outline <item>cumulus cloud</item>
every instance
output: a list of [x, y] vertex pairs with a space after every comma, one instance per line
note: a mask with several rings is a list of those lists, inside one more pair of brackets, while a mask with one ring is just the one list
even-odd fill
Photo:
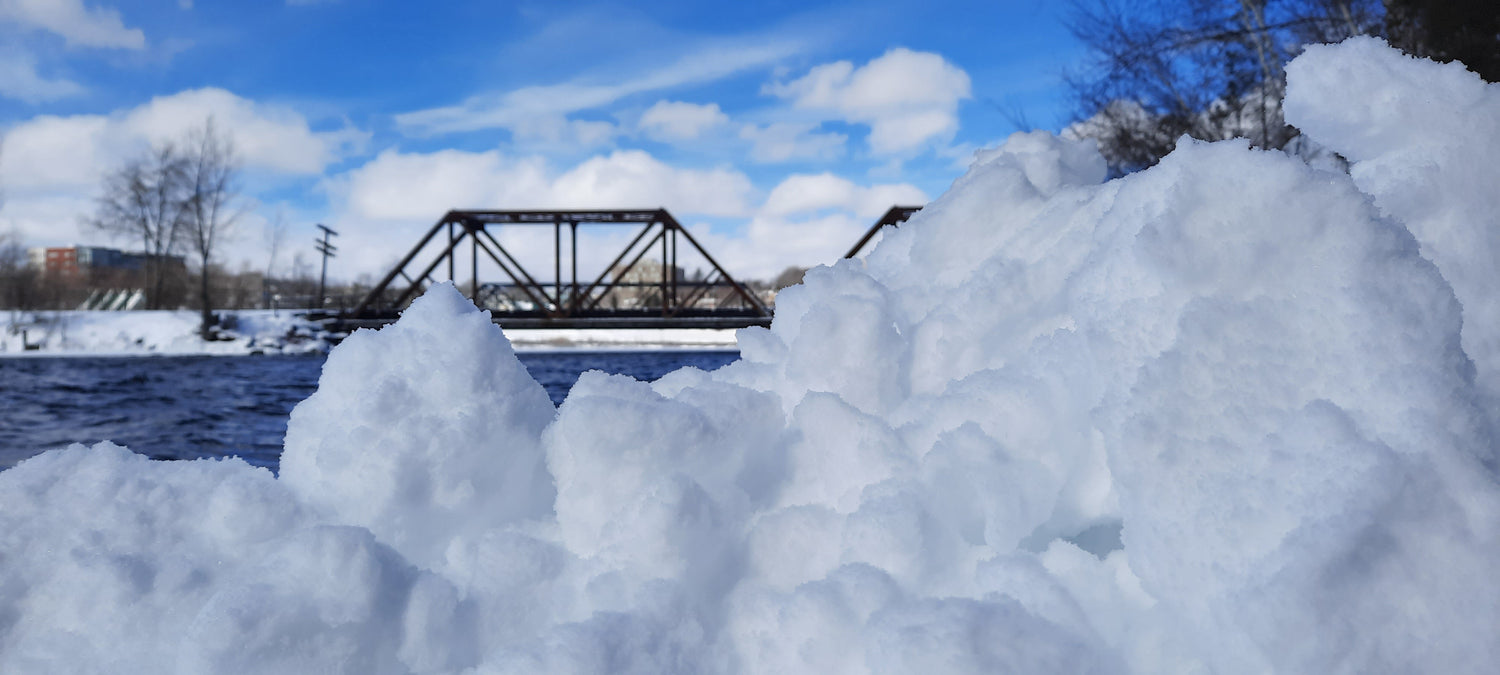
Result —
[[[431, 221], [451, 209], [502, 208], [515, 203], [517, 208], [537, 207], [549, 204], [552, 178], [545, 160], [537, 157], [527, 158], [507, 157], [494, 150], [478, 153], [447, 149], [432, 153], [404, 153], [388, 149], [366, 164], [337, 179], [348, 213], [357, 219], [384, 221]], [[540, 197], [544, 203], [530, 202]]]
[[778, 217], [836, 209], [852, 213], [860, 217], [876, 218], [894, 205], [923, 205], [930, 199], [922, 190], [908, 183], [861, 186], [845, 178], [830, 173], [793, 175], [785, 179], [771, 191], [760, 211], [763, 216]]
[[0, 0], [0, 20], [7, 20], [26, 27], [48, 31], [62, 37], [68, 46], [106, 48], [143, 49], [146, 45], [145, 36], [140, 29], [126, 27], [118, 11], [97, 6], [86, 8], [81, 0]]
[[0, 185], [5, 189], [4, 227], [16, 229], [29, 244], [51, 245], [99, 241], [99, 234], [81, 229], [78, 223], [93, 212], [95, 197], [104, 173], [154, 142], [177, 139], [212, 115], [217, 126], [233, 135], [238, 152], [247, 170], [274, 175], [315, 176], [364, 142], [366, 134], [349, 128], [314, 132], [304, 116], [288, 108], [255, 102], [218, 89], [199, 89], [157, 98], [137, 107], [107, 115], [37, 116], [5, 130], [0, 158]]
[[702, 224], [690, 226], [694, 234], [732, 274], [744, 279], [771, 279], [788, 267], [812, 267], [835, 262], [865, 233], [875, 220], [893, 205], [925, 205], [930, 199], [921, 189], [909, 184], [861, 185], [833, 173], [792, 175], [772, 189], [747, 223], [738, 228], [711, 228]]
[[847, 60], [815, 66], [805, 76], [783, 83], [773, 83], [765, 87], [765, 92], [790, 101], [795, 108], [820, 111], [844, 121], [868, 125], [870, 129], [868, 141], [871, 151], [878, 154], [901, 154], [918, 150], [930, 142], [950, 139], [958, 129], [957, 109], [959, 102], [972, 96], [968, 74], [938, 54], [895, 48], [859, 68]]
[[120, 139], [109, 133], [110, 126], [118, 124], [103, 116], [81, 115], [71, 117], [39, 116], [11, 128], [4, 136], [3, 152], [0, 156], [0, 185], [4, 185], [12, 201], [29, 192], [63, 191], [80, 188], [87, 189], [94, 187], [111, 159], [123, 156]]
[[[450, 150], [428, 153], [407, 153], [391, 150], [331, 181], [329, 190], [336, 195], [341, 231], [349, 235], [340, 245], [345, 266], [370, 271], [386, 268], [418, 240], [425, 228], [450, 209], [668, 208], [675, 216], [747, 216], [752, 210], [754, 187], [746, 176], [730, 168], [694, 169], [669, 166], [644, 151], [630, 150], [595, 156], [570, 167], [557, 168], [540, 156], [512, 156], [496, 150], [473, 152]], [[505, 233], [504, 241], [526, 263], [528, 253], [550, 259], [553, 234], [532, 228]], [[604, 264], [625, 242], [613, 239], [623, 233], [589, 232], [581, 236], [594, 242], [580, 247], [580, 255], [585, 267]]]
[[740, 138], [751, 142], [750, 156], [755, 162], [769, 163], [799, 160], [832, 160], [843, 155], [848, 139], [845, 134], [817, 131], [817, 125], [810, 123], [779, 122], [762, 126], [752, 124], [742, 127], [739, 134]]
[[861, 185], [832, 173], [792, 175], [773, 188], [749, 222], [735, 235], [702, 231], [704, 242], [734, 274], [747, 278], [770, 279], [788, 267], [809, 267], [833, 263], [849, 249], [884, 212], [894, 205], [925, 205], [930, 199], [921, 189], [909, 184]]
[[262, 168], [282, 173], [307, 175], [321, 173], [325, 167], [350, 150], [358, 148], [367, 138], [367, 134], [350, 128], [314, 133], [305, 117], [291, 108], [255, 102], [219, 88], [204, 88], [156, 98], [130, 112], [123, 121], [124, 130], [157, 142], [177, 138], [187, 129], [200, 124], [210, 116], [233, 136], [236, 150], [248, 167]]
[[212, 116], [219, 127], [232, 134], [237, 151], [247, 168], [297, 175], [316, 174], [366, 138], [362, 132], [346, 129], [315, 133], [301, 114], [288, 108], [258, 103], [221, 89], [206, 88], [159, 97], [132, 109], [109, 115], [39, 116], [10, 128], [4, 136], [5, 152], [0, 157], [0, 182], [13, 191], [89, 188], [96, 185], [103, 172], [149, 143], [178, 139], [188, 130]]
[[787, 267], [811, 267], [835, 262], [873, 224], [873, 219], [865, 219], [846, 212], [833, 212], [811, 217], [794, 217], [757, 215], [736, 232], [711, 229], [705, 225], [689, 226], [694, 235], [730, 273], [740, 279], [771, 279]]
[[85, 89], [76, 83], [65, 79], [50, 79], [42, 77], [37, 71], [35, 59], [27, 53], [0, 51], [0, 96], [34, 104], [75, 96], [84, 93]]
[[667, 206], [675, 212], [719, 216], [732, 216], [748, 214], [753, 185], [745, 175], [732, 169], [682, 169], [665, 164], [644, 151], [630, 150], [595, 156], [563, 172], [554, 172], [543, 158], [513, 158], [494, 150], [477, 153], [453, 150], [409, 154], [391, 150], [341, 178], [350, 210], [359, 217], [378, 220], [434, 219], [451, 208], [527, 209], [532, 208], [630, 208]]
[[703, 105], [684, 102], [661, 100], [645, 111], [638, 122], [637, 128], [651, 138], [668, 142], [677, 142], [697, 139], [710, 130], [727, 124], [729, 119], [716, 103]]

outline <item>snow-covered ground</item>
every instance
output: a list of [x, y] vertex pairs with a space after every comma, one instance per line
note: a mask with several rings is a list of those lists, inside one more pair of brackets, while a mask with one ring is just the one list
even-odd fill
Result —
[[[198, 334], [199, 316], [195, 311], [116, 311], [0, 312], [0, 356], [60, 356], [177, 355], [232, 355], [326, 351], [329, 346], [319, 326], [289, 311], [245, 310], [222, 312], [229, 319], [219, 341], [203, 341]], [[530, 329], [505, 332], [517, 350], [592, 349], [654, 349], [661, 348], [734, 349], [736, 331], [707, 329], [629, 330]]]
[[1488, 672], [1500, 659], [1500, 398], [1500, 162], [1500, 89], [1458, 68], [1409, 59], [1368, 38], [1311, 49], [1289, 67], [1288, 119], [1354, 164], [1350, 176], [1237, 143], [1184, 143], [1158, 167], [1111, 182], [1092, 148], [1033, 132], [981, 153], [952, 189], [886, 237], [866, 261], [842, 261], [781, 294], [773, 328], [740, 331], [741, 360], [712, 373], [685, 368], [654, 383], [588, 372], [556, 410], [491, 322], [448, 286], [433, 289], [393, 327], [354, 334], [328, 356], [318, 391], [292, 412], [279, 477], [236, 461], [155, 462], [106, 443], [45, 453], [0, 474], [0, 672], [356, 673], [711, 672], [903, 673]]
[[100, 311], [0, 312], [0, 356], [117, 355], [235, 355], [255, 353], [296, 353], [325, 351], [329, 345], [321, 338], [319, 327], [288, 311], [238, 311], [221, 313], [226, 319], [220, 330], [221, 340], [205, 341], [199, 336], [200, 316], [198, 312], [186, 310], [108, 312]]

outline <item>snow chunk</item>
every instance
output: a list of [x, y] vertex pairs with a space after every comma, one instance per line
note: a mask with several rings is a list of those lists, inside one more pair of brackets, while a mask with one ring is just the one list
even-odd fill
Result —
[[1407, 57], [1374, 38], [1354, 38], [1337, 47], [1315, 45], [1288, 67], [1289, 86], [1285, 105], [1287, 120], [1352, 161], [1350, 172], [1359, 188], [1371, 196], [1386, 215], [1404, 224], [1420, 241], [1424, 255], [1437, 264], [1463, 306], [1463, 345], [1478, 370], [1479, 379], [1491, 395], [1500, 395], [1500, 262], [1500, 174], [1495, 159], [1500, 153], [1500, 84], [1488, 84], [1458, 63], [1441, 64]]
[[436, 567], [455, 536], [479, 533], [503, 523], [537, 517], [550, 512], [555, 492], [543, 459], [539, 436], [555, 412], [543, 388], [529, 376], [489, 314], [477, 309], [449, 284], [442, 284], [415, 301], [398, 322], [378, 331], [356, 331], [329, 356], [319, 381], [319, 390], [292, 411], [281, 462], [281, 478], [299, 497], [340, 522], [369, 528], [381, 540], [423, 567]]

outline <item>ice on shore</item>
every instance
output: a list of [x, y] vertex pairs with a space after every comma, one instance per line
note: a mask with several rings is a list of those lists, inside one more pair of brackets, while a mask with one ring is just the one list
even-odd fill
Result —
[[742, 360], [711, 373], [685, 368], [652, 383], [587, 373], [557, 410], [516, 361], [505, 336], [449, 286], [429, 292], [394, 326], [353, 336], [331, 354], [317, 393], [293, 411], [280, 478], [237, 461], [153, 462], [109, 444], [45, 453], [0, 474], [0, 672], [356, 673], [709, 672], [1482, 672], [1500, 660], [1500, 472], [1500, 331], [1496, 287], [1500, 90], [1460, 68], [1408, 58], [1369, 38], [1310, 50], [1290, 66], [1290, 121], [1354, 163], [1348, 176], [1239, 143], [1184, 143], [1156, 168], [1109, 183], [1093, 149], [1036, 132], [983, 152], [951, 190], [886, 237], [868, 259], [818, 269], [780, 297], [774, 326], [740, 333]]

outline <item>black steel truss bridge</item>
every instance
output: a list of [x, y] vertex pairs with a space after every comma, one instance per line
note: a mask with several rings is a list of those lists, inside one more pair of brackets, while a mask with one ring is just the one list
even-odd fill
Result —
[[[734, 278], [669, 212], [661, 210], [604, 210], [448, 211], [352, 309], [339, 313], [334, 325], [343, 330], [389, 324], [410, 301], [443, 276], [458, 285], [478, 307], [489, 310], [494, 321], [507, 328], [733, 328], [770, 325], [772, 311], [754, 291]], [[633, 232], [624, 248], [600, 269], [601, 257], [593, 257], [585, 275], [580, 277], [580, 229], [595, 242], [615, 243], [626, 239], [621, 233]], [[852, 257], [882, 227], [902, 222], [920, 207], [892, 207], [845, 257]], [[516, 251], [525, 248], [534, 261], [537, 247], [552, 249], [551, 269], [539, 274], [521, 264]], [[459, 281], [466, 271], [468, 283]]]

